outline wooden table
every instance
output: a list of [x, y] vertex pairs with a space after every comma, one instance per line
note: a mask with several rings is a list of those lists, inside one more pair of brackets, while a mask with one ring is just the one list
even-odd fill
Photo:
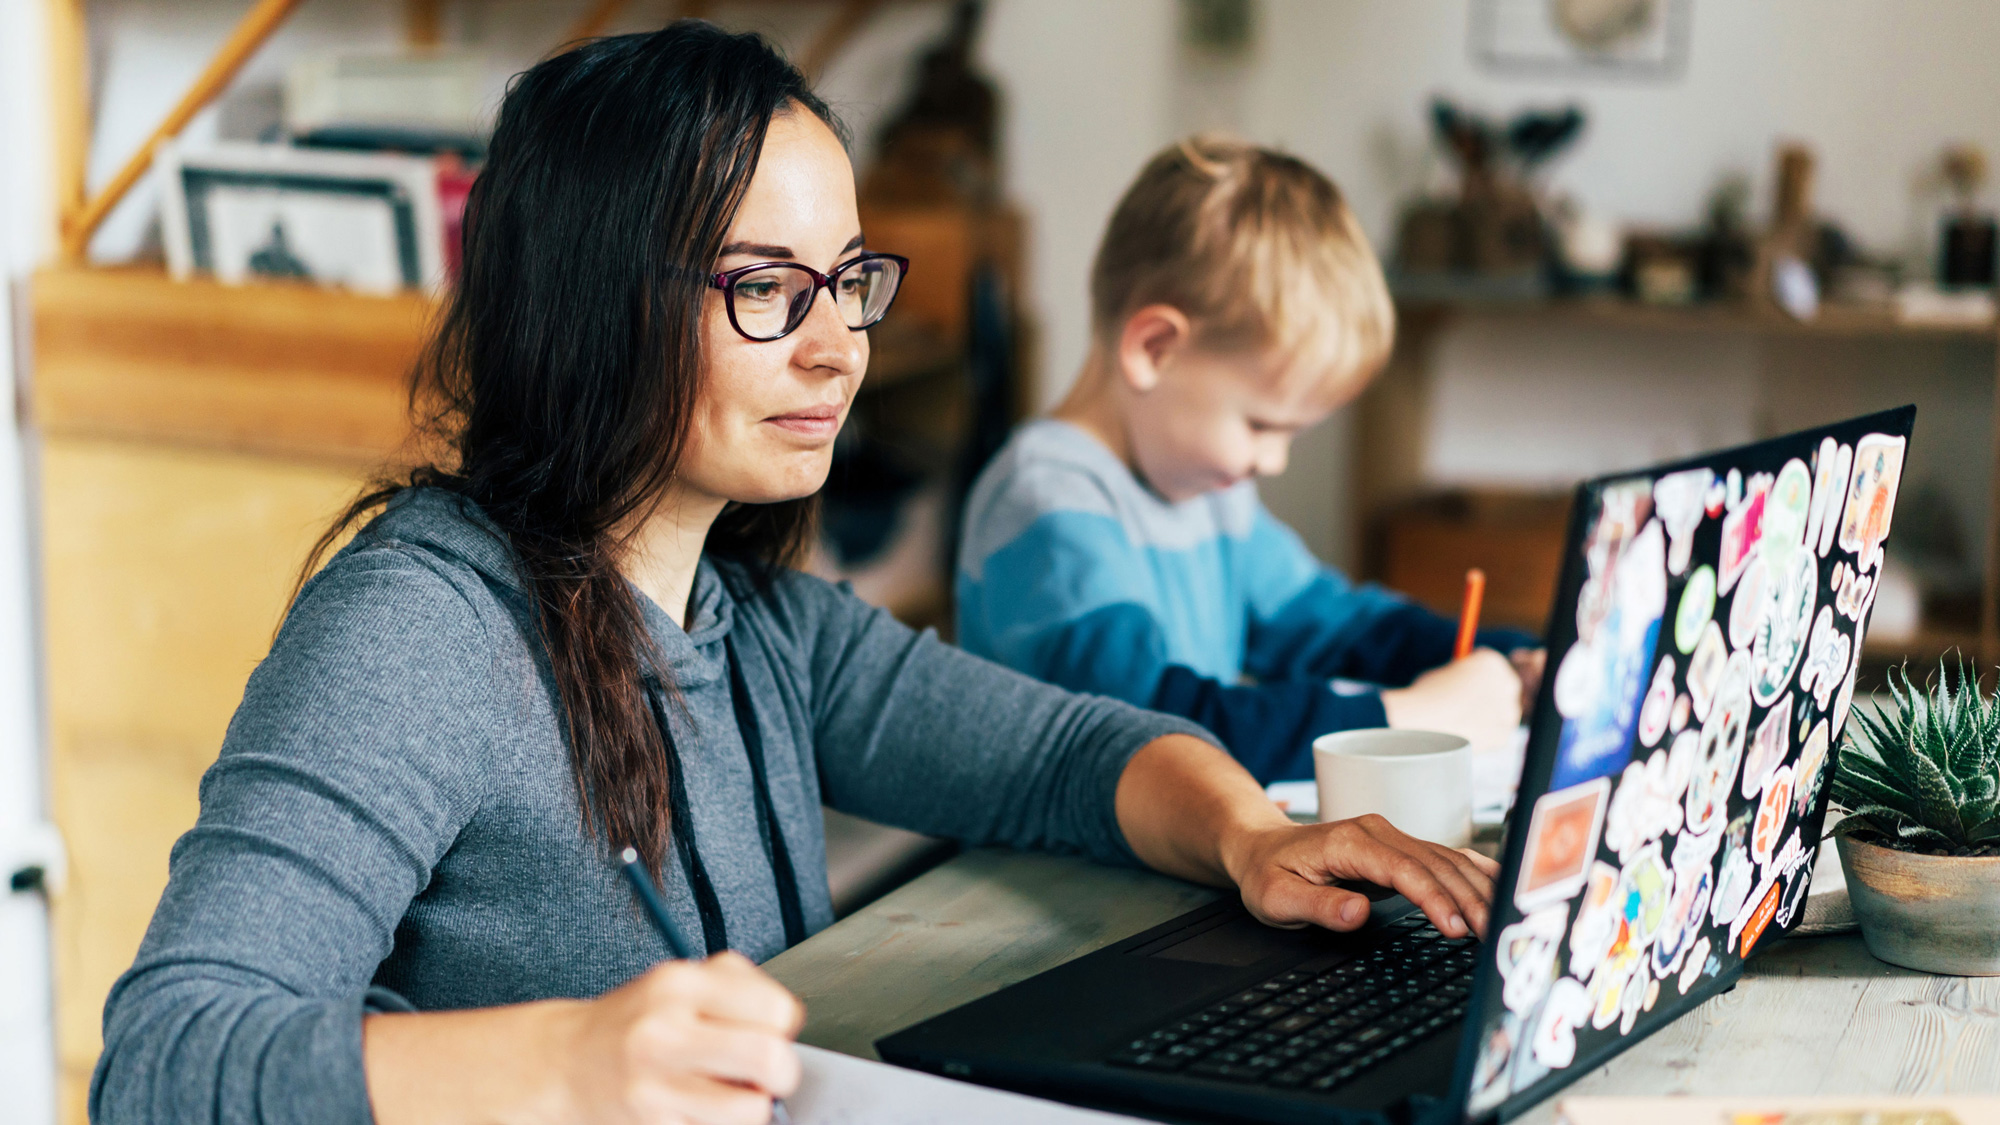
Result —
[[[1787, 940], [1753, 961], [1735, 991], [1716, 998], [1567, 1089], [1566, 1093], [1601, 1095], [1702, 1094], [2000, 1094], [2000, 978], [1944, 978], [1898, 969], [1872, 959], [1857, 935]], [[873, 1040], [1162, 922], [1214, 898], [1217, 892], [1145, 872], [1100, 867], [1075, 859], [983, 849], [960, 855], [769, 962], [767, 968], [808, 1004], [807, 1043], [874, 1059]], [[1518, 1120], [1535, 1123], [1553, 1121], [1553, 1099]]]

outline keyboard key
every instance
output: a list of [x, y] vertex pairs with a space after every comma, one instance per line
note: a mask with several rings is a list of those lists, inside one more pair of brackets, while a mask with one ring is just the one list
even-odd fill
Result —
[[1280, 1088], [1297, 1088], [1303, 1085], [1312, 1076], [1307, 1072], [1295, 1068], [1282, 1071], [1272, 1075], [1268, 1080], [1269, 1085]]
[[1249, 1018], [1267, 1020], [1275, 1019], [1291, 1011], [1296, 1006], [1280, 998], [1250, 1010], [1244, 1014]]
[[1270, 1026], [1269, 1031], [1289, 1035], [1303, 1030], [1318, 1022], [1318, 1016], [1306, 1013], [1298, 1013], [1278, 1020]]

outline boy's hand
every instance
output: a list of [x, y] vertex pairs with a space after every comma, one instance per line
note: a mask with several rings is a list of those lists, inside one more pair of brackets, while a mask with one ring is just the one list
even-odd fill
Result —
[[1540, 687], [1546, 664], [1546, 648], [1518, 648], [1508, 654], [1509, 661], [1521, 682], [1520, 706], [1522, 715], [1526, 716], [1531, 712]]
[[1407, 688], [1384, 690], [1382, 697], [1389, 727], [1433, 731], [1459, 735], [1478, 747], [1504, 742], [1521, 722], [1523, 682], [1509, 658], [1489, 649], [1479, 649], [1464, 658], [1425, 673]]
[[1313, 924], [1340, 931], [1354, 930], [1369, 918], [1368, 899], [1362, 894], [1329, 885], [1336, 880], [1358, 880], [1394, 889], [1420, 908], [1441, 932], [1452, 937], [1484, 935], [1499, 865], [1474, 851], [1453, 849], [1407, 836], [1380, 816], [1371, 815], [1326, 824], [1272, 827], [1244, 833], [1225, 844], [1225, 864], [1251, 913], [1268, 924], [1286, 927]]

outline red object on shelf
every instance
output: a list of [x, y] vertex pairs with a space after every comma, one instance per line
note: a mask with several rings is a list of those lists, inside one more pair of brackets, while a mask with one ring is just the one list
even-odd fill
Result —
[[455, 282], [459, 274], [462, 258], [463, 219], [470, 190], [478, 171], [467, 167], [455, 156], [442, 156], [438, 159], [437, 184], [443, 242], [443, 258], [448, 279]]

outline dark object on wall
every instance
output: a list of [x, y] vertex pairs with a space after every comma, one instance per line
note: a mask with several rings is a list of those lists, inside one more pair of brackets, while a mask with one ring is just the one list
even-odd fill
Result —
[[1255, 38], [1256, 14], [1255, 0], [1181, 0], [1181, 36], [1183, 44], [1194, 51], [1213, 56], [1233, 56], [1247, 52]]
[[1551, 244], [1533, 186], [1534, 174], [1579, 137], [1586, 121], [1582, 110], [1575, 106], [1523, 112], [1505, 125], [1439, 98], [1431, 103], [1433, 133], [1458, 170], [1461, 191], [1457, 200], [1422, 200], [1406, 209], [1399, 230], [1397, 257], [1399, 280], [1419, 275], [1470, 274], [1484, 278], [1523, 277], [1539, 283]]
[[993, 83], [973, 68], [973, 51], [984, 6], [977, 0], [959, 0], [946, 36], [921, 57], [912, 98], [881, 132], [877, 162], [866, 177], [861, 193], [867, 202], [880, 206], [948, 203], [989, 205], [999, 198], [997, 154], [999, 96]]
[[1536, 78], [1598, 78], [1632, 80], [1672, 80], [1686, 71], [1692, 19], [1692, 0], [1474, 0], [1470, 14], [1470, 47], [1473, 60], [1481, 69], [1504, 76]]

